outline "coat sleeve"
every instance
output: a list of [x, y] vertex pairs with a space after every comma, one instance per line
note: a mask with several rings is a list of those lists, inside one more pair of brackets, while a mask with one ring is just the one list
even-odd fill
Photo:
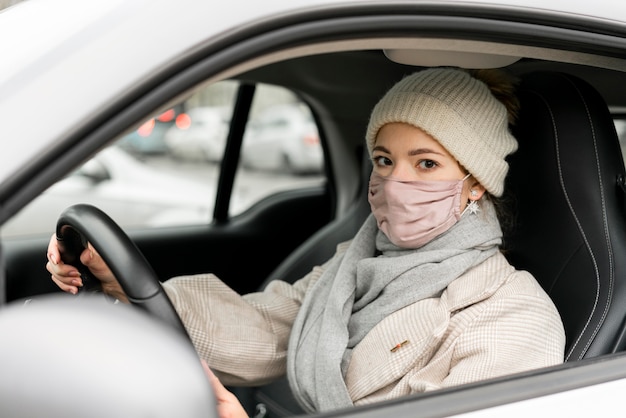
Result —
[[241, 295], [230, 288], [214, 275], [208, 274], [175, 277], [165, 282], [163, 287], [183, 322], [200, 357], [206, 360], [209, 365], [226, 385], [255, 385], [272, 381], [286, 373], [286, 356], [290, 330], [307, 291], [323, 273], [328, 262], [322, 266], [315, 267], [310, 273], [293, 284], [277, 280], [269, 284], [264, 291]]

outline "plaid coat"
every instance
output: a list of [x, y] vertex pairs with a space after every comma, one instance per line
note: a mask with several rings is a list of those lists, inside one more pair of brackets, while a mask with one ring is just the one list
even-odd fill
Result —
[[[557, 364], [563, 362], [565, 337], [559, 314], [548, 296], [528, 272], [515, 270], [500, 252], [452, 282], [440, 296], [419, 301], [390, 315], [373, 328], [354, 349], [345, 377], [346, 386], [355, 405], [385, 400], [408, 394], [426, 391]], [[255, 385], [268, 382], [285, 375], [288, 341], [291, 327], [306, 292], [324, 272], [324, 266], [319, 266], [294, 284], [278, 281], [271, 283], [264, 291], [240, 296], [213, 275], [182, 276], [168, 280], [163, 286], [184, 322], [198, 352], [227, 385]], [[338, 246], [338, 255], [345, 251], [348, 243]]]

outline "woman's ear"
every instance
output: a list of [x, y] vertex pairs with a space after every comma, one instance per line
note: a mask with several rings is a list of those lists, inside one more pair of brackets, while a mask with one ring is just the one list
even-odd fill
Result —
[[476, 201], [482, 198], [486, 190], [481, 184], [474, 179], [472, 177], [472, 183], [469, 189], [469, 199], [473, 201]]

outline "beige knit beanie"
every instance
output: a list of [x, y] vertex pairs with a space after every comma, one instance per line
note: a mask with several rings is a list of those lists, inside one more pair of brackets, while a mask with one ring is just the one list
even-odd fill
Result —
[[448, 68], [437, 68], [420, 71], [404, 78], [390, 89], [375, 107], [371, 115], [366, 135], [367, 146], [371, 156], [378, 131], [387, 123], [403, 122], [420, 128], [432, 136], [493, 195], [498, 197], [502, 195], [508, 167], [505, 157], [517, 149], [517, 142], [509, 131], [507, 109], [491, 92], [485, 83], [474, 78], [466, 71]]

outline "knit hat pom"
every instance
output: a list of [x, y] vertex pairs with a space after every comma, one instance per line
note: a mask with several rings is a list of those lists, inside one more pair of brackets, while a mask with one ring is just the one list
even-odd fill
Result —
[[501, 196], [504, 188], [504, 180], [508, 171], [508, 164], [505, 157], [517, 149], [517, 142], [509, 131], [509, 121], [514, 121], [518, 105], [514, 93], [514, 84], [511, 78], [492, 70], [481, 70], [470, 73], [464, 70], [448, 68], [436, 68], [418, 72], [406, 77], [392, 87], [378, 103], [373, 110], [367, 130], [366, 137], [367, 146], [371, 156], [378, 132], [385, 124], [397, 122], [405, 123], [418, 127], [432, 136], [494, 196]]

